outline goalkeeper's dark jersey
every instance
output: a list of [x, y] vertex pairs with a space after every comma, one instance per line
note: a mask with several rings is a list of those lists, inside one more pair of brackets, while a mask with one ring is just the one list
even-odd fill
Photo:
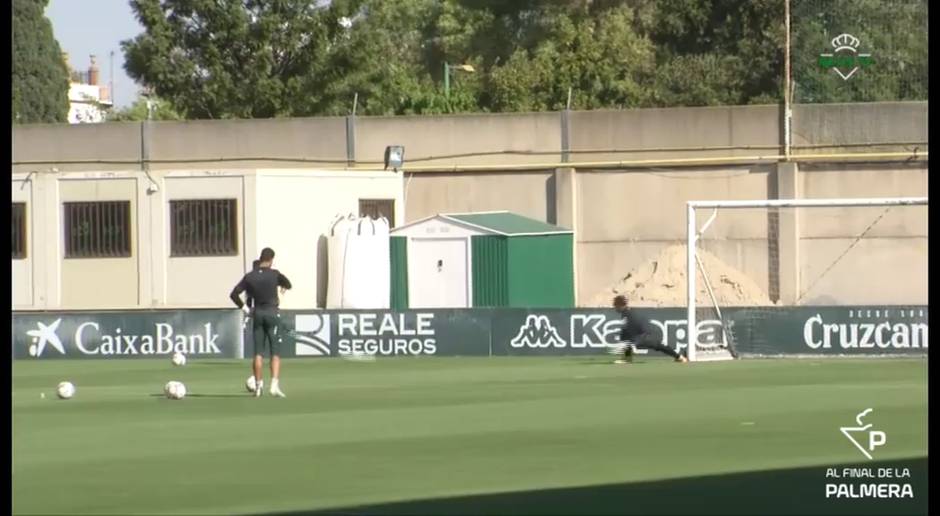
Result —
[[620, 341], [632, 340], [642, 335], [649, 335], [653, 334], [653, 330], [652, 326], [647, 319], [637, 313], [633, 310], [629, 308], [621, 312], [622, 324], [620, 335]]

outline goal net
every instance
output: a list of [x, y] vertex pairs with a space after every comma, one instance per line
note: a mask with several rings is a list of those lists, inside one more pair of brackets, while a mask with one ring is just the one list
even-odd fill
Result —
[[687, 203], [687, 312], [688, 358], [692, 361], [727, 360], [742, 355], [774, 355], [793, 347], [794, 331], [782, 331], [789, 312], [805, 307], [923, 306], [927, 304], [927, 198], [882, 198], [870, 199], [761, 200], [757, 201], [695, 201]]

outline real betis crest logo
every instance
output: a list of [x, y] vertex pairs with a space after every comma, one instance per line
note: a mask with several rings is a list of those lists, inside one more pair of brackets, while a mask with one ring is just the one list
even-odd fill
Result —
[[832, 39], [831, 44], [834, 50], [832, 53], [824, 53], [820, 54], [818, 62], [821, 68], [834, 70], [843, 80], [847, 80], [851, 77], [861, 68], [866, 68], [872, 65], [873, 61], [870, 53], [859, 53], [858, 48], [860, 44], [860, 40], [852, 35], [845, 33]]

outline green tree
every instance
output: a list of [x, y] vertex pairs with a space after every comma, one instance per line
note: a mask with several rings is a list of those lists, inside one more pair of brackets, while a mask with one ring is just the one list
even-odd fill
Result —
[[657, 65], [660, 71], [655, 86], [656, 104], [664, 106], [685, 106], [752, 103], [758, 102], [782, 102], [785, 32], [783, 0], [659, 0], [652, 11], [649, 32], [657, 50]]
[[565, 109], [569, 88], [572, 93], [572, 108], [582, 109], [643, 107], [649, 105], [652, 98], [648, 85], [653, 76], [655, 54], [650, 40], [635, 30], [633, 10], [625, 4], [606, 11], [602, 16], [593, 16], [585, 9], [554, 8], [544, 14], [539, 25], [530, 27], [530, 33], [540, 33], [529, 50], [518, 49], [505, 64], [492, 70], [493, 109], [500, 111], [536, 111]]
[[328, 23], [330, 10], [320, 7], [309, 1], [293, 0], [131, 0], [131, 6], [145, 31], [134, 39], [121, 42], [126, 58], [125, 68], [131, 77], [171, 103], [186, 118], [261, 118], [295, 115], [296, 100], [302, 96], [316, 94], [307, 88], [321, 69], [318, 65], [338, 29]]
[[[793, 5], [792, 46], [794, 101], [810, 103], [829, 102], [852, 102], [928, 100], [927, 0], [826, 0], [797, 0]], [[832, 39], [844, 33], [850, 34], [859, 40], [857, 52], [870, 53], [873, 63], [869, 69], [859, 71], [848, 80], [844, 80], [832, 70], [820, 67], [818, 60], [820, 53], [833, 52]]]
[[[778, 103], [783, 101], [784, 0], [333, 0], [327, 3], [295, 0], [132, 0], [132, 5], [146, 32], [124, 44], [129, 74], [169, 103], [186, 118], [203, 118], [344, 115], [351, 111], [355, 96], [359, 114], [384, 115], [498, 111], [536, 111], [564, 109], [570, 89], [574, 109]], [[906, 29], [926, 20], [925, 0], [793, 0], [793, 58], [797, 92], [813, 101], [926, 99], [926, 32]], [[881, 76], [867, 74], [846, 87], [824, 71], [799, 60], [815, 60], [836, 25], [849, 22], [866, 27], [855, 35], [871, 44]], [[474, 65], [475, 73], [454, 73], [449, 95], [444, 96], [444, 63]]]
[[43, 123], [66, 122], [69, 106], [68, 94], [69, 88], [68, 70], [58, 43], [54, 37], [51, 24], [43, 14], [48, 0], [13, 0], [12, 118], [14, 123]]
[[139, 97], [130, 105], [124, 108], [117, 110], [112, 110], [107, 117], [107, 121], [121, 122], [122, 121], [142, 121], [148, 119], [148, 115], [151, 120], [162, 121], [181, 120], [182, 116], [174, 110], [170, 103], [162, 99], [154, 98], [149, 99], [150, 105], [148, 108], [148, 99], [144, 97]]
[[445, 112], [449, 110], [448, 103], [432, 80], [430, 71], [435, 65], [432, 39], [434, 31], [433, 24], [441, 12], [441, 3], [435, 0], [333, 0], [326, 16], [340, 29], [325, 54], [323, 72], [312, 78], [310, 89], [318, 94], [307, 97], [312, 101], [304, 111], [334, 115], [347, 114], [351, 110], [354, 97], [358, 94], [357, 113], [369, 115], [385, 115]]

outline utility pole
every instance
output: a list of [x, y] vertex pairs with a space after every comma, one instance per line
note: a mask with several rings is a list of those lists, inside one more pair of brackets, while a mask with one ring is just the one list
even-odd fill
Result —
[[446, 61], [444, 64], [444, 81], [445, 97], [449, 99], [450, 79], [450, 69], [449, 65]]
[[113, 107], [115, 103], [114, 80], [114, 51], [112, 50], [109, 55], [110, 60], [109, 64], [110, 68], [109, 89], [111, 103]]
[[474, 73], [475, 71], [474, 66], [467, 64], [463, 64], [454, 66], [448, 65], [450, 64], [444, 61], [444, 83], [445, 97], [449, 98], [450, 83], [450, 79], [451, 71], [454, 70], [463, 71], [469, 73]]

